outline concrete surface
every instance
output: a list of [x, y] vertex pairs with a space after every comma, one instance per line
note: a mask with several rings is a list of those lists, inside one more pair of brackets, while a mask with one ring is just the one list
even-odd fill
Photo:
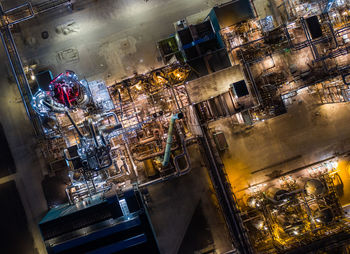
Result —
[[2, 205], [2, 209], [0, 211], [0, 219], [1, 223], [2, 235], [0, 239], [1, 249], [2, 253], [11, 254], [19, 253], [24, 254], [34, 253], [33, 240], [30, 233], [28, 229], [27, 221], [24, 209], [16, 187], [16, 183], [14, 181], [10, 181], [0, 185], [0, 201]]
[[229, 148], [222, 156], [228, 176], [234, 191], [238, 198], [242, 197], [243, 190], [251, 185], [259, 183], [269, 179], [273, 171], [285, 172], [300, 167], [331, 157], [336, 153], [342, 153], [350, 150], [350, 130], [346, 123], [350, 121], [350, 103], [344, 103], [320, 105], [315, 105], [315, 95], [309, 95], [306, 89], [303, 89], [298, 96], [294, 99], [294, 103], [288, 107], [288, 113], [263, 122], [260, 122], [249, 128], [246, 127], [232, 126], [230, 119], [223, 119], [210, 124], [211, 129], [223, 131], [227, 139]]
[[[150, 196], [152, 200], [150, 214], [160, 248], [162, 254], [174, 254], [178, 253], [179, 249], [199, 202], [203, 208], [203, 213], [208, 225], [213, 241], [217, 253], [224, 253], [232, 249], [229, 238], [224, 219], [220, 212], [218, 202], [215, 196], [215, 193], [211, 185], [211, 181], [206, 169], [200, 165], [201, 156], [198, 149], [192, 146], [190, 150], [192, 169], [190, 173], [184, 176], [156, 185], [149, 187]], [[196, 235], [192, 235], [194, 241], [204, 241], [208, 239], [198, 239]]]
[[[135, 72], [142, 73], [160, 67], [162, 63], [159, 58], [159, 53], [156, 47], [156, 42], [167, 37], [175, 32], [173, 23], [185, 17], [209, 8], [218, 3], [228, 2], [221, 0], [214, 1], [194, 0], [152, 0], [148, 1], [140, 0], [122, 0], [116, 1], [108, 0], [92, 1], [87, 5], [78, 0], [73, 12], [64, 9], [53, 13], [44, 14], [22, 24], [22, 34], [16, 38], [24, 61], [29, 63], [35, 61], [43, 67], [48, 67], [56, 73], [62, 72], [66, 69], [72, 69], [86, 78], [105, 78], [112, 82], [131, 75]], [[78, 61], [72, 62], [65, 62], [57, 61], [57, 53], [69, 49], [77, 50], [79, 57]], [[56, 33], [57, 26], [68, 24], [66, 22], [75, 22], [76, 30], [66, 35]], [[49, 31], [49, 38], [45, 40], [41, 38], [41, 31]]]
[[187, 90], [192, 103], [200, 102], [228, 91], [231, 84], [240, 80], [244, 79], [243, 73], [241, 67], [238, 65], [236, 65], [225, 69], [197, 79], [192, 81], [189, 81], [186, 87]]
[[[8, 71], [5, 64], [0, 70], [0, 98], [1, 102], [0, 113], [0, 119], [13, 157], [15, 162], [16, 173], [5, 178], [0, 178], [0, 183], [2, 184], [12, 180], [15, 180], [19, 195], [21, 199], [27, 218], [29, 230], [32, 234], [34, 239], [34, 246], [40, 253], [44, 253], [43, 246], [38, 228], [36, 224], [41, 218], [47, 210], [46, 202], [41, 188], [42, 172], [45, 171], [45, 164], [41, 162], [41, 157], [36, 147], [37, 141], [34, 137], [32, 125], [27, 116], [21, 100], [19, 98], [19, 92], [16, 85], [8, 80]], [[0, 58], [8, 61], [1, 46], [0, 53]]]

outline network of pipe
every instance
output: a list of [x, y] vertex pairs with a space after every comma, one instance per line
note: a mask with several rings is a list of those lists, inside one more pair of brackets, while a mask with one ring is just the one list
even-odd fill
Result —
[[304, 169], [295, 173], [286, 175], [276, 180], [250, 187], [246, 192], [245, 196], [241, 201], [242, 218], [245, 226], [254, 246], [259, 253], [278, 253], [306, 245], [316, 240], [321, 240], [329, 235], [341, 232], [344, 228], [342, 225], [346, 223], [343, 219], [343, 210], [339, 202], [339, 192], [342, 188], [342, 181], [337, 171], [337, 161], [333, 159]]
[[185, 174], [189, 171], [191, 166], [187, 150], [187, 146], [195, 142], [197, 133], [192, 131], [199, 124], [189, 100], [184, 83], [190, 73], [190, 67], [176, 63], [148, 73], [134, 76], [108, 86], [102, 80], [96, 81], [79, 80], [77, 75], [72, 70], [62, 73], [52, 80], [47, 89], [39, 89], [32, 99], [32, 106], [40, 117], [45, 137], [41, 145], [45, 158], [50, 165], [50, 169], [54, 172], [66, 170], [69, 177], [66, 192], [69, 202], [73, 204], [90, 197], [95, 194], [107, 191], [114, 185], [121, 191], [127, 186], [136, 185], [141, 188]]

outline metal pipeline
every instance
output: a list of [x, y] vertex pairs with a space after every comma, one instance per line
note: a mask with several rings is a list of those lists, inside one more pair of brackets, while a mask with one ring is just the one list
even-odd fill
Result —
[[113, 116], [117, 124], [120, 124], [119, 120], [117, 116], [114, 112], [109, 112], [101, 115], [104, 117], [108, 117]]
[[112, 176], [107, 179], [106, 180], [107, 183], [112, 182], [114, 180], [124, 176], [125, 174], [125, 172], [121, 172], [123, 173], [120, 173], [114, 176]]
[[335, 30], [336, 33], [339, 37], [340, 33], [342, 33], [350, 29], [350, 25], [343, 27], [337, 30]]
[[156, 137], [154, 136], [151, 137], [142, 139], [140, 139], [139, 144], [143, 145], [151, 142], [156, 140]]
[[289, 48], [294, 48], [294, 45], [292, 41], [289, 33], [288, 30], [287, 26], [285, 24], [284, 28], [284, 32], [287, 38], [289, 46], [291, 47]]
[[[122, 168], [120, 167], [118, 167], [118, 165], [116, 161], [113, 161], [114, 166], [116, 169], [117, 176], [118, 175], [122, 173]], [[108, 173], [108, 170], [107, 171]]]
[[158, 129], [154, 129], [153, 132], [153, 136], [145, 138], [139, 140], [139, 143], [142, 145], [149, 143], [157, 139], [157, 135], [159, 138], [160, 132], [160, 130]]
[[[68, 200], [70, 204], [74, 204], [75, 203], [72, 199], [71, 197], [76, 197], [81, 198], [83, 197], [84, 199], [84, 196], [87, 197], [91, 195], [91, 189], [90, 191], [91, 186], [89, 187], [88, 185], [93, 185], [92, 183], [88, 183], [92, 181], [86, 181], [83, 185], [86, 187], [82, 187], [78, 190], [72, 193], [72, 196], [69, 194], [69, 190], [74, 187], [76, 186], [72, 185], [71, 185], [67, 187], [66, 187], [65, 191], [68, 198]], [[105, 188], [103, 188], [99, 190], [95, 190], [92, 194], [93, 195], [103, 192]]]
[[65, 111], [65, 113], [69, 119], [76, 130], [80, 138], [84, 138], [83, 134], [81, 133], [75, 122], [72, 118], [68, 111]]
[[[106, 180], [107, 183], [114, 180], [115, 179], [117, 179], [125, 175], [125, 170], [124, 172], [120, 166], [120, 169], [118, 170], [116, 175], [108, 177]], [[114, 162], [115, 167], [118, 168], [117, 163]]]
[[173, 114], [170, 120], [167, 139], [166, 144], [163, 161], [162, 162], [162, 166], [164, 167], [168, 165], [170, 158], [171, 150], [171, 146], [173, 142], [173, 136], [172, 138], [174, 126], [175, 120], [184, 118], [183, 117], [183, 113], [179, 112], [181, 113]]
[[300, 18], [300, 21], [305, 35], [307, 40], [308, 46], [309, 46], [313, 56], [313, 57], [315, 61], [318, 57], [317, 51], [312, 42], [311, 36], [305, 23], [304, 18]]
[[134, 161], [130, 152], [129, 146], [128, 145], [126, 141], [127, 140], [123, 140], [125, 141], [125, 146], [127, 153], [128, 156], [133, 168], [135, 175], [138, 177], [137, 167]]
[[69, 187], [65, 188], [65, 192], [68, 199], [70, 205], [74, 204], [73, 203], [70, 196], [68, 188]]
[[124, 164], [120, 167], [125, 169], [124, 170], [128, 176], [129, 175], [130, 175], [131, 172], [130, 171], [129, 166], [126, 162], [124, 158], [123, 163]]
[[99, 132], [107, 135], [112, 133], [115, 130], [119, 129], [121, 127], [118, 125], [105, 125], [103, 126], [98, 128]]
[[335, 47], [334, 49], [338, 48], [339, 45], [338, 44], [336, 36], [332, 25], [330, 22], [327, 22], [328, 25], [332, 35], [333, 39], [335, 43]]
[[80, 96], [78, 99], [78, 101], [79, 107], [84, 108], [85, 108], [90, 101], [90, 96], [88, 95], [88, 91], [86, 90], [88, 90], [83, 83], [82, 85], [81, 83], [80, 90], [81, 90], [80, 95], [83, 94], [82, 98], [82, 100]]
[[[113, 116], [116, 122], [116, 124], [114, 125], [103, 125], [98, 127], [98, 132], [100, 136], [104, 138], [103, 134], [105, 134], [108, 138], [108, 135], [112, 133], [114, 131], [118, 129], [122, 128], [122, 124], [119, 121], [119, 120], [117, 116], [114, 112], [110, 112], [102, 115], [101, 116], [98, 120], [97, 118], [97, 124], [101, 124], [100, 123], [103, 119], [103, 117], [107, 117]], [[106, 144], [105, 140], [104, 139], [104, 144]]]
[[171, 174], [164, 177], [158, 178], [154, 180], [149, 181], [138, 185], [139, 188], [147, 187], [148, 186], [163, 182], [169, 180], [178, 176], [177, 172], [175, 172]]
[[[135, 160], [138, 161], [142, 161], [153, 158], [157, 156], [160, 156], [164, 154], [165, 153], [165, 149], [163, 147], [163, 149], [157, 152], [142, 156], [135, 157]], [[178, 149], [179, 147], [177, 144], [175, 147], [171, 147], [170, 151], [174, 151]]]
[[[88, 159], [91, 158], [95, 157], [98, 163], [98, 168], [96, 169], [92, 169], [95, 171], [99, 171], [110, 167], [113, 163], [113, 161], [109, 153], [103, 155], [103, 158], [100, 160], [101, 157], [98, 156], [96, 150], [92, 152], [94, 153], [85, 154], [85, 161], [87, 162]], [[72, 158], [68, 158], [66, 152], [68, 150], [64, 149], [63, 151], [64, 159], [67, 161], [72, 161], [76, 159], [81, 159], [81, 157], [80, 156], [76, 156]], [[100, 163], [102, 162], [103, 164]]]
[[92, 118], [88, 119], [89, 129], [92, 136], [94, 140], [94, 142], [97, 148], [98, 147], [99, 147], [98, 141], [97, 140], [95, 128], [94, 128], [92, 119], [90, 119]]
[[[303, 192], [303, 189], [296, 189], [296, 190], [284, 193], [280, 195], [277, 195], [278, 198], [283, 197], [288, 198], [292, 196], [293, 195], [295, 195]], [[269, 197], [266, 195], [264, 195], [266, 199], [273, 203], [275, 205], [281, 204], [283, 201], [283, 199], [279, 200], [277, 200], [273, 198]]]
[[[7, 38], [11, 33], [11, 32], [8, 26], [7, 25], [4, 33], [0, 33], [0, 36], [5, 49], [5, 51], [9, 61], [13, 76], [17, 85], [18, 90], [19, 90], [22, 101], [29, 119], [32, 119], [32, 116], [30, 111], [29, 110], [29, 106], [26, 101], [26, 97], [30, 102], [31, 98], [28, 94], [26, 95], [23, 92], [21, 87], [21, 83], [19, 78], [16, 73], [15, 63], [14, 62], [11, 58], [11, 53], [15, 52], [10, 49], [7, 45], [9, 45], [6, 40]], [[16, 58], [18, 59], [19, 57], [17, 54]], [[28, 81], [27, 80], [25, 85], [27, 85]], [[2, 10], [1, 5], [0, 6], [0, 10]], [[15, 47], [15, 45], [12, 45], [12, 47]]]
[[60, 107], [55, 106], [53, 103], [53, 101], [51, 97], [50, 98], [50, 102], [49, 102], [45, 100], [42, 101], [42, 104], [49, 108], [50, 108], [51, 111], [58, 113], [65, 113], [66, 110], [63, 106], [62, 108]]
[[[195, 137], [187, 139], [181, 138], [182, 143], [183, 153], [179, 154], [180, 155], [175, 156], [174, 161], [175, 167], [178, 173], [178, 176], [185, 174], [190, 170], [191, 166], [190, 157], [189, 159], [187, 148], [187, 142], [198, 139]], [[185, 168], [181, 170], [179, 166], [179, 162], [178, 162], [180, 158], [185, 158], [186, 162], [186, 166]]]
[[[29, 99], [30, 101], [33, 96], [33, 95], [24, 71], [22, 62], [19, 54], [12, 34], [8, 27], [7, 27], [6, 31], [10, 32], [8, 34], [11, 44], [12, 44], [15, 55], [17, 62], [19, 65], [19, 69], [22, 75], [22, 77], [24, 80], [24, 87], [27, 94], [28, 97], [29, 95]], [[5, 47], [7, 46], [5, 45], [4, 45]], [[12, 62], [11, 63], [12, 65]]]
[[[112, 167], [113, 161], [108, 151], [108, 154], [104, 155], [107, 156], [107, 160], [108, 160], [107, 164], [103, 165], [102, 163], [102, 166], [98, 157], [96, 157], [99, 165], [99, 168], [96, 170], [99, 171], [103, 169], [109, 168], [111, 165]], [[105, 157], [104, 160], [105, 161], [106, 161]]]
[[[141, 188], [149, 186], [155, 184], [160, 183], [167, 180], [184, 175], [190, 172], [191, 168], [191, 165], [186, 146], [189, 141], [196, 139], [197, 138], [191, 138], [189, 139], [184, 139], [182, 143], [183, 149], [183, 153], [179, 155], [178, 155], [174, 158], [176, 170], [175, 172], [169, 175], [152, 180], [138, 185], [139, 188]], [[186, 167], [184, 169], [180, 170], [178, 163], [178, 159], [184, 156], [186, 159], [187, 164]]]

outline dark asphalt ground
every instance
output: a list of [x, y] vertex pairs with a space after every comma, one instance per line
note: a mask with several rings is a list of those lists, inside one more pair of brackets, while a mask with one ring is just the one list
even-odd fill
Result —
[[9, 146], [8, 142], [4, 133], [4, 132], [1, 122], [0, 125], [0, 178], [3, 177], [7, 176], [16, 172], [16, 170], [14, 160], [11, 152]]
[[0, 221], [1, 228], [0, 247], [1, 245], [0, 253], [5, 254], [32, 254], [37, 253], [34, 249], [33, 240], [27, 226], [27, 222], [23, 206], [16, 188], [16, 185], [14, 181], [11, 181], [0, 185], [0, 202], [1, 206], [0, 213], [1, 223]]

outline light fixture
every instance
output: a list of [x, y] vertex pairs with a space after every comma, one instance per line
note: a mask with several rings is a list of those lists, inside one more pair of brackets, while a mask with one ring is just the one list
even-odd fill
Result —
[[135, 86], [137, 90], [141, 90], [142, 88], [142, 86], [138, 83], [139, 84], [135, 84], [137, 85]]

